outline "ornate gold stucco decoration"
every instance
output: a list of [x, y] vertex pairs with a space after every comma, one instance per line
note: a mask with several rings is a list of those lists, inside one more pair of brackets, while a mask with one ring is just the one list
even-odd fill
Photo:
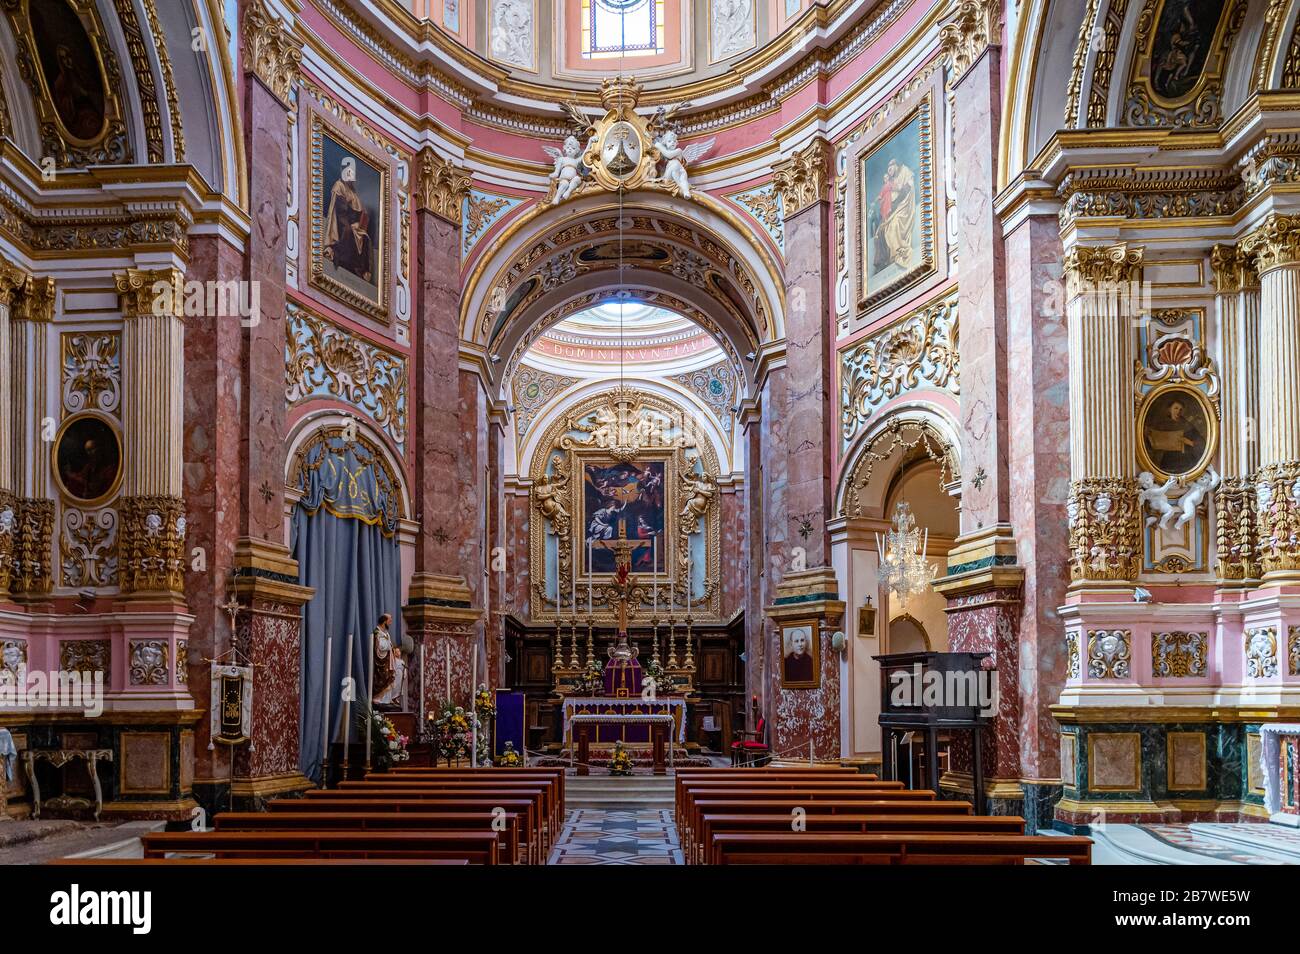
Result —
[[298, 79], [302, 55], [302, 42], [296, 38], [284, 22], [271, 13], [262, 0], [253, 0], [246, 9], [243, 27], [243, 61], [246, 70], [253, 73], [284, 103], [288, 104], [292, 89]]
[[1135, 483], [1131, 479], [1115, 477], [1089, 477], [1072, 482], [1067, 507], [1072, 579], [1129, 581], [1136, 578], [1142, 548], [1140, 511]]
[[774, 166], [773, 182], [783, 201], [784, 214], [787, 219], [813, 204], [826, 198], [831, 178], [831, 160], [834, 150], [828, 141], [820, 137], [815, 139], [789, 159]]
[[457, 225], [462, 223], [463, 200], [470, 190], [471, 177], [455, 164], [439, 156], [429, 147], [424, 147], [417, 156], [418, 176], [416, 191], [416, 208], [429, 211]]
[[1002, 28], [1001, 0], [956, 0], [951, 20], [942, 27], [940, 34], [940, 46], [942, 55], [949, 65], [949, 82], [954, 85], [988, 47], [1000, 44]]

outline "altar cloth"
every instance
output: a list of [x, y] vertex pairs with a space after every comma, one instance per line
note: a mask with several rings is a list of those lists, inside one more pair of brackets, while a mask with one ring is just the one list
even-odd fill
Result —
[[[633, 717], [645, 715], [671, 715], [673, 719], [673, 735], [678, 746], [686, 743], [686, 701], [680, 698], [667, 698], [648, 701], [641, 698], [571, 697], [564, 700], [563, 711], [565, 745], [572, 742], [572, 718], [576, 715], [611, 715]], [[612, 724], [608, 726], [597, 726], [593, 742], [602, 744], [617, 741], [650, 744], [650, 724], [628, 721], [627, 726], [634, 729], [632, 737]]]

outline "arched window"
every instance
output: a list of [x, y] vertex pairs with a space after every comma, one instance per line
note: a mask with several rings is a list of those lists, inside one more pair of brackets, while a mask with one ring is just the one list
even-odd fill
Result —
[[626, 55], [656, 55], [664, 53], [665, 17], [665, 0], [582, 0], [582, 55], [589, 58], [608, 58]]

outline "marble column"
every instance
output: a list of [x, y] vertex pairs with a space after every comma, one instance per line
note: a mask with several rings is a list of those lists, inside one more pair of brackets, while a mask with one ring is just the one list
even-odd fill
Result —
[[1258, 356], [1259, 422], [1259, 469], [1255, 479], [1260, 555], [1265, 581], [1300, 581], [1300, 496], [1293, 491], [1300, 479], [1300, 216], [1272, 214], [1242, 242], [1242, 251], [1252, 259], [1260, 278], [1260, 302]]
[[240, 804], [256, 808], [269, 797], [311, 786], [299, 769], [299, 698], [301, 690], [301, 608], [314, 591], [297, 583], [299, 568], [285, 542], [286, 418], [285, 382], [287, 225], [285, 171], [290, 150], [292, 92], [299, 76], [301, 45], [288, 23], [274, 16], [261, 0], [250, 0], [241, 9], [244, 145], [249, 161], [249, 194], [252, 213], [244, 270], [251, 293], [242, 300], [259, 302], [259, 311], [243, 320], [231, 315], [224, 319], [240, 323], [242, 334], [240, 412], [240, 524], [232, 558], [231, 594], [241, 605], [233, 643], [255, 667], [254, 711], [250, 746], [236, 750], [232, 797]]
[[49, 601], [56, 565], [53, 544], [54, 503], [48, 461], [48, 443], [42, 438], [43, 418], [49, 412], [46, 399], [52, 335], [50, 330], [56, 303], [56, 289], [52, 278], [27, 276], [13, 297], [10, 314], [11, 388], [13, 490], [17, 498], [13, 568], [8, 587], [17, 600], [29, 603]]
[[1255, 496], [1252, 476], [1258, 466], [1259, 383], [1258, 379], [1260, 284], [1252, 262], [1237, 246], [1219, 245], [1212, 250], [1211, 261], [1216, 292], [1215, 300], [1218, 323], [1218, 352], [1215, 360], [1222, 376], [1220, 452], [1222, 484], [1215, 490], [1217, 573], [1219, 581], [1240, 586], [1260, 575], [1256, 546]]
[[[241, 419], [230, 410], [240, 405], [244, 384], [242, 368], [243, 332], [240, 322], [227, 316], [201, 314], [188, 316], [184, 347], [184, 378], [183, 495], [189, 508], [186, 548], [191, 557], [185, 593], [193, 616], [187, 650], [189, 669], [188, 685], [197, 707], [206, 710], [211, 704], [209, 659], [219, 658], [233, 647], [229, 617], [219, 607], [228, 598], [227, 585], [234, 571], [235, 550], [241, 529]], [[194, 778], [196, 795], [210, 812], [228, 804], [223, 792], [230, 779], [228, 746], [210, 748], [210, 720], [204, 718], [195, 723], [195, 757]], [[243, 274], [243, 251], [221, 236], [196, 236], [191, 239], [191, 255], [186, 274], [187, 281], [239, 281]], [[197, 548], [200, 558], [197, 565], [193, 554]]]
[[[1019, 781], [1022, 730], [1020, 633], [1022, 584], [1025, 576], [1011, 519], [1010, 428], [1005, 248], [1001, 223], [992, 199], [997, 192], [1001, 101], [999, 5], [987, 0], [969, 0], [955, 5], [954, 16], [941, 30], [941, 47], [947, 68], [957, 192], [954, 208], [959, 267], [957, 315], [959, 321], [961, 458], [962, 484], [960, 534], [947, 558], [947, 572], [933, 585], [948, 601], [948, 647], [955, 652], [989, 653], [998, 675], [999, 709], [983, 736], [984, 789], [992, 811], [1018, 812], [1023, 794]], [[940, 783], [945, 790], [969, 796], [973, 791], [973, 761], [968, 739], [956, 739], [949, 770]]]
[[14, 451], [14, 396], [8, 382], [12, 381], [14, 373], [11, 345], [10, 311], [15, 296], [26, 277], [24, 273], [0, 255], [0, 383], [0, 435], [5, 435], [0, 441], [0, 603], [7, 600], [15, 555], [16, 532], [18, 525], [17, 499], [15, 494]]
[[447, 695], [447, 660], [451, 660], [451, 698], [459, 705], [469, 704], [472, 659], [480, 653], [480, 682], [483, 675], [484, 614], [487, 594], [487, 497], [492, 474], [485, 369], [460, 359], [460, 226], [463, 198], [471, 184], [467, 173], [426, 147], [416, 158], [417, 296], [414, 329], [415, 370], [414, 425], [415, 473], [413, 495], [420, 528], [408, 603], [402, 610], [408, 633], [417, 644], [421, 710], [434, 715]]
[[119, 549], [119, 582], [124, 598], [183, 604], [186, 521], [182, 492], [184, 364], [183, 274], [172, 268], [145, 270], [130, 268], [115, 277], [123, 320], [121, 354], [123, 395], [121, 412], [126, 445], [120, 514]]
[[[829, 646], [844, 612], [831, 559], [828, 527], [832, 488], [834, 326], [831, 291], [834, 265], [831, 209], [828, 192], [832, 149], [820, 136], [774, 167], [774, 185], [783, 199], [787, 246], [785, 367], [770, 371], [762, 397], [762, 455], [763, 531], [767, 560], [762, 588], [769, 630], [766, 636], [768, 695], [765, 708], [772, 731], [773, 753], [798, 758], [835, 759], [841, 754], [840, 656]], [[794, 621], [801, 607], [805, 618], [819, 620], [821, 673], [814, 688], [782, 688], [783, 626]]]
[[1136, 579], [1141, 557], [1141, 517], [1134, 474], [1135, 457], [1133, 395], [1134, 337], [1132, 324], [1138, 314], [1143, 250], [1119, 244], [1107, 247], [1076, 247], [1069, 250], [1064, 259], [1069, 330], [1071, 485], [1067, 513], [1070, 529], [1071, 573], [1074, 588], [1110, 587]]

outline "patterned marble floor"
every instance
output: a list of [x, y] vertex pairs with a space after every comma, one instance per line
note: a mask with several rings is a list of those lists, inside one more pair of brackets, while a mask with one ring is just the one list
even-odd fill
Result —
[[548, 863], [554, 865], [681, 865], [683, 861], [671, 810], [616, 811], [593, 809], [575, 809], [570, 812], [552, 850]]

